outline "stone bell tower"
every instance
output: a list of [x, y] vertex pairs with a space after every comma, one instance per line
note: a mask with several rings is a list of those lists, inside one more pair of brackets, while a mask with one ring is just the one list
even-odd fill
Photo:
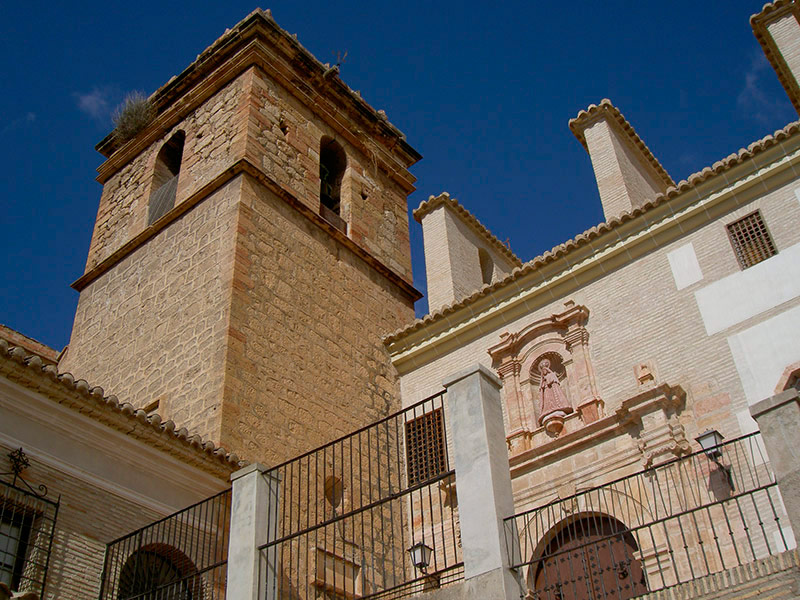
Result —
[[379, 337], [410, 322], [418, 293], [412, 285], [406, 198], [416, 181], [407, 169], [421, 157], [380, 111], [375, 111], [339, 78], [337, 68], [323, 65], [260, 9], [248, 16], [151, 97], [157, 114], [147, 127], [121, 146], [109, 135], [97, 148], [107, 159], [98, 170], [103, 189], [85, 272], [72, 286], [81, 293], [68, 350], [58, 367], [136, 406], [195, 431], [247, 459], [275, 463], [381, 417], [396, 407], [395, 375]]

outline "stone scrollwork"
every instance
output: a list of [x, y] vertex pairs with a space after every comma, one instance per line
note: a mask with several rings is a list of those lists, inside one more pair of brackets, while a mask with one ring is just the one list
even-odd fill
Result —
[[616, 412], [618, 422], [624, 427], [630, 428], [637, 447], [641, 455], [642, 468], [647, 469], [657, 464], [691, 453], [691, 444], [686, 436], [685, 429], [677, 415], [685, 404], [685, 392], [678, 386], [673, 387], [663, 383], [625, 401]]
[[535, 321], [518, 331], [501, 333], [501, 342], [488, 350], [494, 365], [503, 383], [507, 419], [508, 443], [512, 455], [530, 448], [535, 431], [543, 429], [550, 438], [561, 435], [567, 421], [576, 421], [569, 427], [580, 427], [603, 418], [603, 403], [599, 396], [589, 355], [589, 333], [586, 328], [589, 312], [587, 308], [568, 301], [563, 312]]

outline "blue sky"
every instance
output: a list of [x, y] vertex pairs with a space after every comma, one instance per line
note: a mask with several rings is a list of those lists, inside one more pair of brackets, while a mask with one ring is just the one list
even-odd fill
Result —
[[[419, 189], [408, 199], [411, 210], [431, 194], [449, 191], [525, 261], [603, 220], [589, 158], [566, 124], [580, 110], [607, 97], [616, 104], [676, 181], [798, 118], [754, 39], [748, 18], [762, 7], [759, 2], [726, 2], [526, 2], [438, 4], [417, 2], [279, 2], [269, 5], [277, 22], [324, 62], [336, 62], [336, 55], [348, 52], [341, 77], [377, 109], [382, 108], [424, 158], [412, 169]], [[101, 188], [94, 180], [101, 157], [93, 147], [111, 128], [110, 113], [129, 90], [150, 93], [184, 68], [207, 46], [256, 7], [236, 1], [184, 5], [142, 0], [131, 3], [83, 2], [80, 6], [14, 2], [1, 10], [0, 69], [4, 76], [4, 93], [0, 94], [0, 191], [4, 250], [0, 255], [0, 322], [59, 349], [67, 344], [78, 296], [68, 285], [82, 274]], [[415, 284], [424, 293], [424, 268], [420, 227], [411, 221]], [[418, 315], [426, 312], [424, 299], [417, 304]]]

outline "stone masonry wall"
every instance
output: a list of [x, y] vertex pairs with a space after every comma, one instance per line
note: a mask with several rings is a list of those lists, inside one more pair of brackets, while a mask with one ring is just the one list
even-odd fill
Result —
[[[266, 448], [291, 456], [291, 448], [309, 448], [397, 408], [393, 370], [378, 336], [399, 328], [413, 318], [412, 302], [393, 284], [291, 206], [260, 190], [240, 199], [242, 175], [206, 197], [149, 238], [82, 289], [69, 349], [59, 367], [141, 408], [158, 399], [158, 413], [251, 459], [267, 460]], [[145, 231], [153, 168], [159, 148], [179, 129], [186, 135], [176, 201], [178, 205], [244, 158], [315, 213], [319, 211], [319, 147], [324, 135], [337, 139], [348, 157], [342, 188], [342, 217], [348, 222], [347, 236], [409, 283], [411, 276], [406, 190], [377, 165], [377, 153], [366, 156], [259, 69], [253, 66], [231, 81], [106, 182], [87, 264], [92, 269], [129, 241]], [[311, 435], [295, 435], [306, 421], [318, 426]], [[377, 143], [362, 135], [368, 147]], [[327, 118], [346, 119], [344, 112]], [[305, 410], [311, 398], [318, 404]]]
[[488, 253], [494, 266], [492, 281], [496, 281], [503, 278], [511, 272], [514, 267], [492, 247], [477, 235], [466, 223], [450, 210], [445, 209], [445, 219], [447, 230], [447, 237], [449, 244], [450, 261], [455, 300], [462, 299], [483, 285], [480, 261], [478, 249], [483, 249]]
[[[46, 585], [46, 598], [86, 600], [98, 598], [99, 594], [106, 543], [164, 516], [99, 488], [40, 462], [34, 460], [24, 475], [31, 483], [47, 485], [49, 499], [61, 498]], [[13, 449], [0, 446], [0, 455], [4, 457]], [[5, 463], [0, 463], [0, 471], [8, 470]]]
[[[663, 188], [663, 183], [659, 182], [653, 174], [650, 165], [644, 161], [641, 151], [633, 148], [630, 141], [617, 133], [613, 128], [610, 133], [612, 143], [618, 161], [622, 179], [613, 185], [618, 185], [622, 184], [626, 190], [632, 207], [638, 207], [659, 193]], [[626, 207], [622, 210], [630, 210], [630, 207]]]
[[93, 282], [81, 293], [68, 352], [60, 365], [60, 370], [70, 372], [140, 408], [159, 398], [158, 414], [218, 442], [225, 345], [228, 325], [238, 196], [241, 179], [234, 179], [173, 223]]
[[243, 148], [243, 120], [240, 115], [246, 107], [247, 77], [245, 73], [230, 82], [171, 129], [157, 142], [151, 145], [116, 173], [104, 184], [86, 267], [87, 271], [94, 267], [147, 227], [148, 206], [156, 157], [162, 146], [179, 130], [186, 134], [175, 205], [182, 202], [232, 164], [241, 156]]
[[447, 224], [447, 209], [443, 206], [439, 206], [428, 214], [422, 220], [427, 290], [427, 295], [426, 299], [429, 313], [441, 307], [451, 303], [455, 300], [453, 269], [450, 258]]
[[398, 408], [396, 378], [379, 336], [408, 322], [413, 316], [412, 304], [360, 259], [250, 177], [244, 177], [239, 221], [229, 343], [225, 369], [226, 377], [222, 444], [249, 459], [275, 464], [374, 421]]
[[767, 27], [769, 34], [773, 39], [791, 75], [796, 82], [800, 83], [800, 40], [798, 40], [798, 31], [800, 27], [794, 13], [791, 12], [770, 23]]
[[343, 148], [347, 156], [347, 167], [341, 189], [342, 204], [340, 216], [348, 223], [348, 236], [407, 281], [411, 283], [411, 271], [406, 193], [377, 166], [376, 156], [366, 156], [340, 136], [318, 116], [314, 114], [285, 89], [266, 76], [262, 71], [254, 69], [251, 73], [252, 79], [251, 109], [249, 114], [246, 156], [281, 186], [315, 212], [319, 212], [320, 179], [319, 174], [319, 154], [321, 139], [325, 136], [335, 139]]

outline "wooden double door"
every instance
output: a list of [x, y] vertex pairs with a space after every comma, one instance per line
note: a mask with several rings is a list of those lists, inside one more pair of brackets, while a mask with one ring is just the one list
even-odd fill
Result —
[[648, 592], [645, 574], [640, 561], [634, 556], [638, 549], [632, 535], [615, 519], [597, 516], [578, 519], [563, 525], [548, 544], [542, 556], [536, 563], [531, 596], [539, 600], [626, 600]]

